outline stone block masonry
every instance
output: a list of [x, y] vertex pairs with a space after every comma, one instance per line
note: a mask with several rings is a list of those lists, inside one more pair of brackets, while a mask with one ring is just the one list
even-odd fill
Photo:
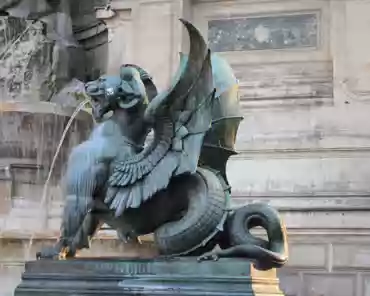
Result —
[[337, 231], [337, 233], [317, 235], [311, 233], [310, 238], [315, 238], [316, 242], [308, 243], [308, 237], [292, 234], [290, 246], [290, 260], [288, 266], [279, 271], [279, 277], [281, 281], [281, 287], [286, 296], [365, 296], [370, 295], [369, 272], [370, 253], [368, 247], [370, 240], [368, 234], [361, 232], [354, 234]]
[[0, 20], [0, 100], [4, 101], [6, 100], [47, 101], [55, 91], [55, 86], [56, 78], [53, 74], [53, 64], [55, 44], [53, 41], [47, 39], [44, 34], [45, 26], [42, 22], [35, 22], [19, 18], [9, 17], [2, 17]]
[[[223, 35], [231, 33], [218, 44], [224, 48], [220, 54], [228, 59], [240, 81], [244, 120], [238, 133], [237, 150], [241, 153], [228, 164], [228, 176], [233, 188], [234, 200], [237, 204], [257, 201], [265, 201], [278, 208], [284, 215], [289, 234], [291, 256], [288, 266], [281, 271], [282, 288], [287, 296], [370, 296], [370, 226], [369, 222], [370, 130], [369, 112], [370, 88], [370, 44], [368, 34], [370, 27], [370, 0], [307, 0], [296, 1], [282, 0], [266, 1], [244, 0], [227, 1], [221, 0], [116, 0], [111, 2], [112, 12], [103, 20], [108, 29], [109, 41], [105, 46], [97, 47], [92, 56], [101, 72], [115, 73], [120, 64], [128, 62], [138, 64], [151, 73], [160, 89], [166, 87], [177, 67], [179, 50], [187, 51], [187, 40], [177, 19], [183, 17], [194, 23], [211, 42], [215, 43], [217, 36], [210, 34], [210, 28], [220, 28]], [[25, 259], [21, 256], [4, 266], [0, 278], [11, 285], [13, 280], [18, 281], [21, 268], [13, 265]], [[54, 217], [49, 219], [49, 226], [56, 230], [59, 226], [60, 206], [50, 204]], [[107, 241], [93, 245], [94, 255], [100, 255], [106, 248]], [[231, 21], [241, 26], [237, 31], [224, 24]], [[103, 50], [107, 46], [108, 58], [105, 68]], [[74, 20], [82, 19], [75, 8]], [[73, 1], [74, 5], [90, 2], [86, 1]], [[11, 295], [4, 291], [0, 291], [0, 295]], [[0, 251], [5, 259], [8, 253]], [[246, 44], [245, 38], [253, 41]], [[30, 225], [27, 220], [21, 225]], [[114, 246], [118, 254], [122, 251]], [[4, 184], [4, 192], [9, 188]]]

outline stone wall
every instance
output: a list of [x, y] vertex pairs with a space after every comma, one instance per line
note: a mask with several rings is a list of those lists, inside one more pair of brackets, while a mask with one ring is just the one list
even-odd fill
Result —
[[[369, 211], [369, 152], [368, 89], [363, 82], [369, 78], [367, 68], [369, 43], [365, 41], [364, 29], [369, 29], [369, 16], [362, 12], [370, 7], [370, 1], [270, 1], [266, 2], [246, 1], [236, 1], [234, 6], [227, 2], [197, 1], [192, 18], [200, 26], [215, 50], [229, 59], [240, 81], [245, 118], [239, 133], [238, 148], [241, 153], [228, 165], [228, 174], [234, 190], [234, 201], [238, 203], [266, 201], [280, 209], [288, 228], [290, 243], [290, 261], [287, 268], [281, 271], [282, 286], [288, 296], [315, 296], [368, 295], [368, 268], [370, 240], [368, 219]], [[221, 37], [228, 32], [229, 38]], [[361, 91], [354, 90], [361, 85]]]
[[[369, 200], [370, 184], [367, 179], [370, 172], [369, 79], [370, 44], [367, 37], [370, 27], [370, 0], [294, 0], [270, 0], [266, 1], [246, 0], [226, 1], [214, 0], [112, 0], [112, 10], [98, 10], [96, 15], [106, 23], [108, 31], [107, 62], [104, 66], [107, 73], [115, 73], [121, 63], [128, 61], [139, 64], [150, 72], [161, 89], [167, 86], [178, 64], [178, 51], [188, 49], [187, 38], [177, 18], [183, 17], [193, 22], [210, 42], [212, 48], [228, 59], [240, 80], [244, 118], [239, 131], [237, 149], [241, 152], [228, 164], [228, 177], [233, 187], [234, 204], [241, 204], [258, 201], [268, 202], [280, 210], [288, 228], [290, 243], [290, 263], [281, 272], [282, 286], [288, 296], [359, 296], [370, 295], [369, 277], [370, 247]], [[52, 238], [58, 226], [61, 201], [52, 202], [53, 218], [45, 232]], [[5, 274], [19, 273], [20, 267], [3, 269]], [[99, 255], [105, 248], [97, 244], [92, 251]], [[25, 257], [21, 254], [11, 262], [22, 262]]]

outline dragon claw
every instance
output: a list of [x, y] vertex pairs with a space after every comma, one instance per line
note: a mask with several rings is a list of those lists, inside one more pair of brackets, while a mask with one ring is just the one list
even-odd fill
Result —
[[217, 253], [213, 252], [208, 252], [202, 255], [197, 258], [198, 262], [205, 261], [218, 261], [219, 259], [219, 255]]
[[132, 231], [130, 231], [126, 233], [121, 232], [117, 232], [118, 234], [119, 239], [125, 243], [135, 243], [142, 244], [142, 242], [140, 238]]
[[36, 258], [37, 260], [48, 259], [59, 259], [60, 255], [60, 250], [54, 247], [45, 247], [40, 251], [36, 253]]

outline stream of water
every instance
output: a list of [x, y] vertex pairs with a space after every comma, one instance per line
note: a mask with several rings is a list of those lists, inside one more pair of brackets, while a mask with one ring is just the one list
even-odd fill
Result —
[[[85, 99], [84, 101], [79, 104], [71, 116], [64, 130], [58, 145], [51, 164], [45, 183], [43, 187], [43, 191], [41, 199], [39, 206], [39, 210], [41, 211], [46, 201], [48, 194], [49, 185], [55, 165], [57, 159], [64, 141], [67, 134], [74, 120], [78, 114], [90, 101], [90, 99]], [[35, 236], [36, 232], [32, 232], [26, 251], [26, 258], [28, 259], [30, 258], [30, 254]]]

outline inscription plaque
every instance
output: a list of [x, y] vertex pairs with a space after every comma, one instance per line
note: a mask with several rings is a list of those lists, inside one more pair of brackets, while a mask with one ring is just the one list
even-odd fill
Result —
[[137, 263], [139, 262], [116, 262], [118, 263], [112, 262], [90, 262], [86, 264], [86, 268], [91, 270], [92, 269], [104, 273], [118, 274], [135, 275], [148, 275], [153, 274], [152, 267], [151, 263], [149, 262]]
[[308, 14], [271, 16], [261, 17], [253, 17], [233, 19], [217, 20], [211, 20], [208, 24], [208, 37], [210, 48], [215, 52], [238, 51], [264, 50], [279, 49], [316, 47], [318, 43], [318, 36], [317, 13], [306, 13]]

